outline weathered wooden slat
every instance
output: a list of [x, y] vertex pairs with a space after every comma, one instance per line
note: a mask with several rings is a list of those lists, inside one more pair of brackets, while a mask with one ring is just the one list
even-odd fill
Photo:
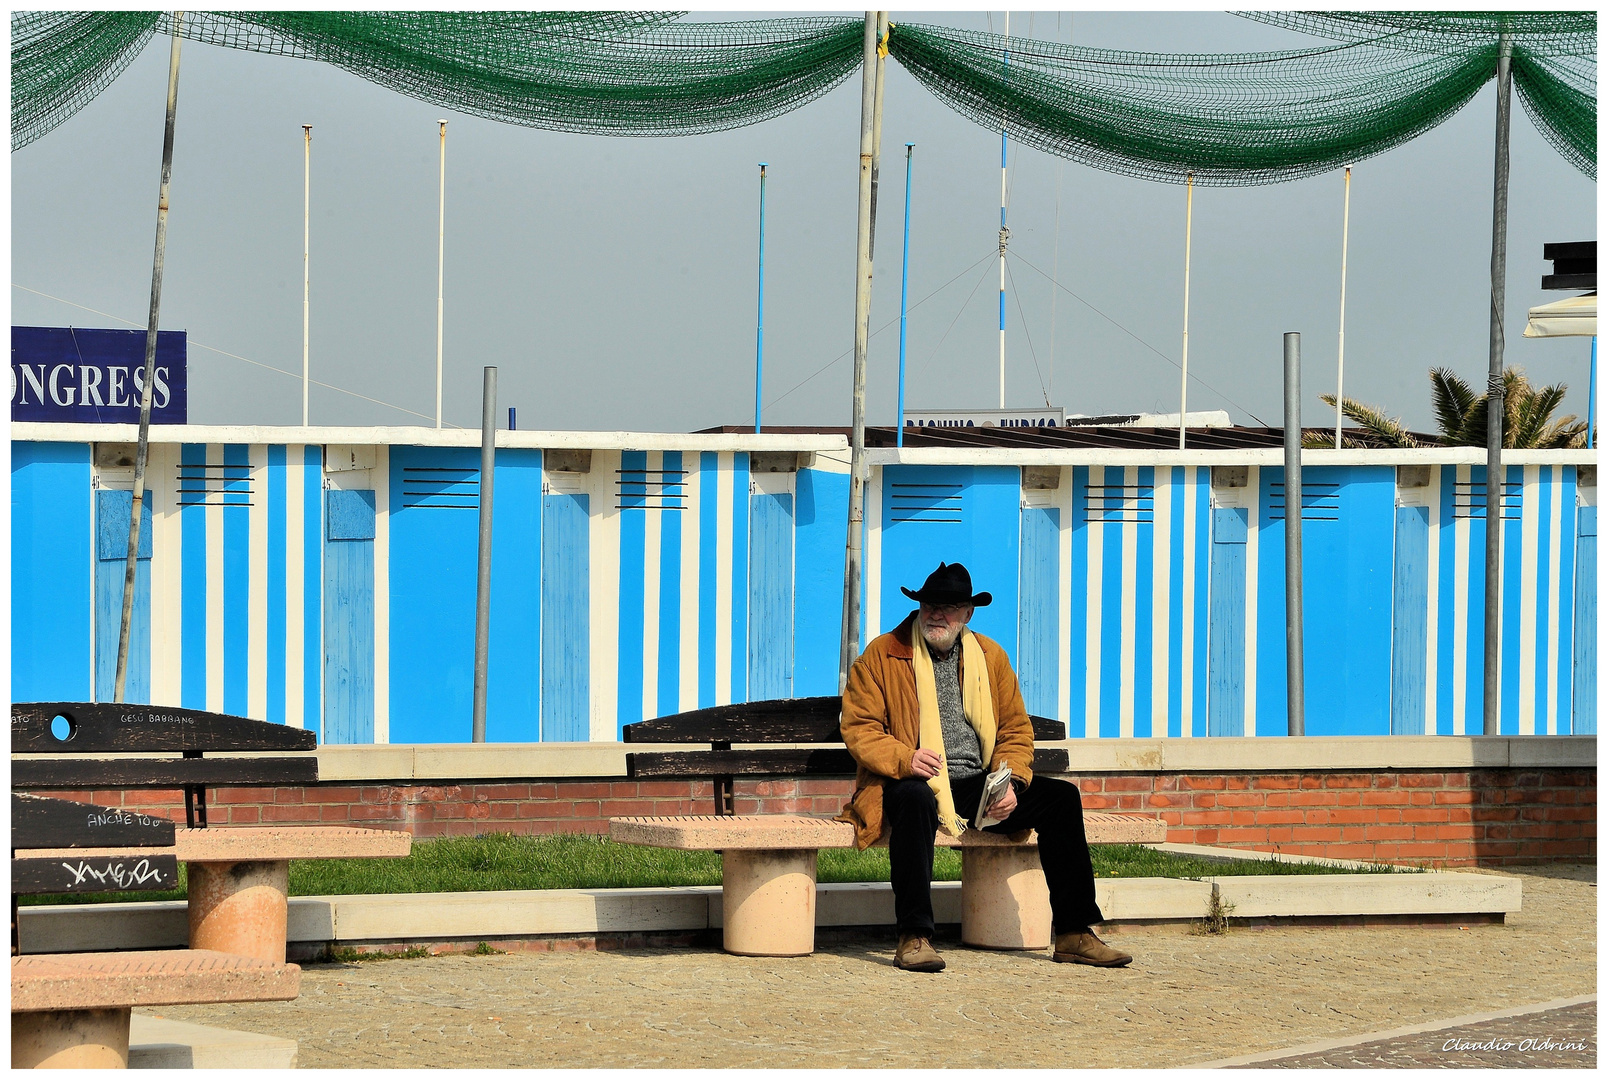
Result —
[[59, 893], [146, 891], [176, 888], [178, 880], [177, 858], [171, 854], [143, 854], [139, 855], [62, 858], [24, 858], [11, 860], [12, 893], [19, 895]]
[[753, 742], [840, 742], [838, 725], [842, 700], [835, 695], [792, 699], [777, 699], [712, 707], [642, 721], [625, 727], [621, 738], [626, 742], [657, 742], [661, 743], [730, 741]]
[[131, 758], [14, 758], [11, 763], [13, 788], [25, 790], [88, 790], [134, 788], [176, 789], [192, 786], [212, 787], [302, 785], [317, 783], [317, 758], [311, 756], [291, 758], [227, 758], [163, 759]]
[[845, 776], [855, 774], [855, 763], [846, 748], [794, 749], [666, 752], [640, 752], [627, 754], [627, 771], [630, 778], [672, 777], [679, 778], [725, 776]]
[[[195, 751], [310, 751], [317, 748], [315, 732], [247, 718], [195, 710], [136, 704], [65, 702], [14, 703], [12, 707], [12, 753], [149, 753]], [[56, 716], [66, 717], [70, 731], [65, 742], [52, 733], [52, 722]]]
[[[639, 752], [626, 754], [628, 776], [632, 778], [702, 778], [724, 776], [798, 776], [802, 777], [849, 776], [856, 772], [855, 763], [846, 748], [792, 749], [665, 752]], [[1067, 750], [1039, 748], [1034, 755], [1034, 772], [1066, 772], [1069, 763]]]
[[[792, 699], [777, 699], [707, 708], [642, 721], [625, 727], [622, 741], [637, 743], [822, 743], [842, 741], [839, 726], [841, 699], [835, 695]], [[1035, 741], [1059, 741], [1067, 738], [1064, 722], [1032, 715]]]
[[175, 843], [175, 827], [172, 820], [66, 800], [12, 793], [12, 848], [45, 848], [172, 847]]

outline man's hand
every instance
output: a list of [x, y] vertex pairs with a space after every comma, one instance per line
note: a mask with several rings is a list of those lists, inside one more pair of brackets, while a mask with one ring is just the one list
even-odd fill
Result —
[[1010, 816], [1017, 806], [1018, 800], [1014, 784], [1007, 784], [1003, 792], [996, 798], [987, 811], [988, 816], [996, 818], [1002, 821]]
[[928, 779], [936, 776], [943, 765], [943, 758], [933, 750], [926, 748], [919, 748], [914, 751], [911, 762], [911, 768], [917, 777]]

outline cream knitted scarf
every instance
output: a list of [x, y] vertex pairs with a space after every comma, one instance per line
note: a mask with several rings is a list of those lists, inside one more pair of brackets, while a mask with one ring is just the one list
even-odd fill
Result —
[[[990, 681], [982, 648], [969, 628], [963, 627], [959, 639], [962, 649], [962, 705], [965, 718], [979, 735], [981, 761], [986, 769], [990, 765], [998, 724], [993, 710]], [[919, 709], [919, 747], [935, 750], [941, 757], [945, 754], [936, 688], [934, 663], [922, 633], [918, 615], [912, 623], [913, 663]], [[966, 820], [956, 815], [946, 765], [927, 781], [937, 798], [940, 826], [947, 834], [958, 837], [967, 827]]]

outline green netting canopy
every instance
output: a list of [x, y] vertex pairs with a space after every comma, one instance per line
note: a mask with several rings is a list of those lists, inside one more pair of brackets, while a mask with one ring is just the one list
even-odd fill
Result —
[[[898, 24], [889, 35], [889, 54], [941, 100], [965, 116], [1041, 150], [1107, 170], [1158, 180], [1228, 186], [1268, 183], [1321, 173], [1384, 152], [1438, 125], [1467, 103], [1494, 74], [1500, 39], [1511, 41], [1513, 77], [1524, 105], [1550, 143], [1578, 169], [1596, 176], [1596, 14], [1543, 12], [1247, 13], [1250, 18], [1325, 38], [1333, 43], [1303, 50], [1234, 54], [1153, 54], [1094, 49], [932, 26]], [[801, 106], [832, 90], [861, 64], [864, 24], [859, 18], [776, 19], [727, 23], [682, 21], [676, 12], [195, 12], [181, 18], [180, 34], [198, 42], [329, 63], [422, 101], [507, 123], [608, 135], [690, 135], [752, 124]], [[12, 149], [40, 138], [94, 99], [157, 34], [172, 33], [169, 15], [149, 12], [21, 12], [12, 14]]]

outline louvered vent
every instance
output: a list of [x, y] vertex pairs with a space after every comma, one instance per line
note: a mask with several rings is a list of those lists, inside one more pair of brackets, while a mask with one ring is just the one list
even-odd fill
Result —
[[888, 520], [890, 524], [900, 522], [963, 523], [961, 484], [936, 484], [892, 483], [888, 489]]
[[617, 469], [616, 490], [616, 509], [684, 510], [686, 494], [686, 470]]
[[402, 507], [413, 507], [479, 510], [479, 470], [471, 467], [403, 467]]
[[[1340, 485], [1336, 483], [1302, 483], [1302, 521], [1338, 521], [1340, 516]], [[1271, 483], [1269, 514], [1269, 520], [1284, 520], [1286, 513], [1286, 500], [1285, 485], [1281, 482]]]
[[246, 465], [203, 464], [182, 464], [177, 467], [178, 483], [178, 506], [250, 506], [252, 493], [251, 467]]
[[[1455, 519], [1472, 518], [1484, 519], [1487, 515], [1487, 497], [1486, 484], [1482, 481], [1454, 481], [1453, 514]], [[1502, 520], [1519, 520], [1522, 510], [1522, 483], [1506, 482], [1502, 484], [1500, 515]]]
[[1145, 484], [1119, 485], [1115, 484], [1097, 485], [1091, 484], [1086, 487], [1087, 496], [1084, 512], [1084, 522], [1103, 524], [1150, 523], [1154, 522], [1154, 486]]

